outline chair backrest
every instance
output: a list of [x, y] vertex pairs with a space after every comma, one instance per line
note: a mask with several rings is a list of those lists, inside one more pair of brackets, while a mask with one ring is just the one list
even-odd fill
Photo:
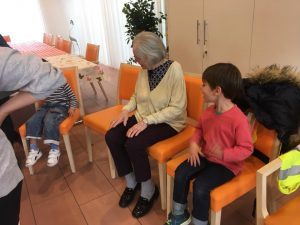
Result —
[[63, 49], [63, 51], [68, 53], [71, 54], [72, 42], [69, 40], [65, 40], [64, 38], [63, 43], [62, 51]]
[[77, 67], [70, 67], [66, 68], [63, 68], [62, 70], [65, 77], [71, 88], [79, 103], [80, 112], [82, 117], [84, 115], [84, 111], [81, 94], [78, 78], [79, 77], [78, 72], [78, 71]]
[[185, 74], [185, 80], [187, 96], [187, 116], [191, 119], [198, 121], [198, 120], [201, 115], [203, 111], [204, 107], [203, 95], [201, 90], [202, 84], [202, 80], [200, 76], [194, 76], [189, 74]]
[[87, 43], [86, 50], [85, 59], [88, 61], [98, 64], [99, 58], [99, 51], [100, 47], [99, 45], [95, 45], [90, 43]]
[[9, 35], [5, 35], [4, 37], [3, 35], [4, 40], [7, 42], [11, 42], [10, 36]]
[[277, 131], [268, 129], [261, 124], [256, 120], [255, 123], [255, 129], [254, 127], [256, 134], [256, 140], [254, 144], [255, 149], [262, 153], [266, 156], [271, 160], [275, 159], [279, 154], [280, 146], [280, 142], [278, 141], [276, 132]]
[[48, 45], [52, 46], [52, 34], [46, 33], [44, 33], [43, 36], [43, 43], [47, 44]]
[[119, 74], [118, 91], [117, 100], [117, 104], [119, 104], [123, 101], [121, 100], [129, 100], [134, 92], [135, 88], [135, 86], [139, 72], [141, 71], [141, 67], [123, 63], [120, 64]]
[[58, 50], [63, 50], [63, 38], [62, 37], [58, 35], [57, 37], [56, 35], [55, 44], [55, 48], [60, 49]]

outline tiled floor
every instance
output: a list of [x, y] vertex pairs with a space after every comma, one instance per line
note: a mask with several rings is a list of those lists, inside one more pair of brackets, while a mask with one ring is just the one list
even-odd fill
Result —
[[[62, 155], [58, 166], [52, 168], [46, 167], [47, 150], [47, 146], [42, 147], [44, 155], [34, 167], [35, 173], [33, 176], [29, 175], [28, 169], [24, 167], [25, 156], [21, 147], [15, 144], [17, 158], [20, 160], [22, 170], [25, 176], [23, 187], [21, 206], [21, 225], [117, 225], [121, 224], [130, 225], [159, 225], [164, 223], [166, 216], [166, 212], [160, 209], [160, 200], [156, 201], [153, 210], [141, 219], [135, 219], [130, 215], [136, 201], [127, 208], [123, 209], [118, 206], [118, 201], [125, 184], [123, 178], [112, 179], [110, 176], [104, 138], [104, 136], [94, 135], [94, 162], [89, 164], [87, 154], [83, 124], [73, 127], [70, 137], [77, 171], [74, 175], [71, 173], [63, 142], [61, 142]], [[98, 94], [94, 95], [92, 89], [88, 83], [81, 83], [83, 99], [86, 113], [90, 113], [115, 104], [115, 100], [118, 74], [116, 70], [105, 67], [106, 76], [103, 85], [109, 98], [109, 102], [107, 104], [98, 86], [97, 88]], [[224, 209], [222, 216], [222, 225], [251, 225], [255, 224], [255, 219], [251, 216], [254, 197], [254, 190]], [[158, 175], [155, 162], [151, 162], [153, 178], [158, 185]]]

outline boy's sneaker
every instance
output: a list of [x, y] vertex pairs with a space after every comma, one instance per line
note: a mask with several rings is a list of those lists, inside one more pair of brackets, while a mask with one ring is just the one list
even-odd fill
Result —
[[186, 225], [190, 224], [191, 220], [191, 218], [189, 213], [186, 209], [184, 212], [184, 214], [180, 215], [176, 215], [176, 216], [171, 213], [169, 213], [168, 218], [168, 220], [166, 221], [165, 225]]
[[56, 165], [58, 163], [60, 155], [60, 151], [55, 149], [51, 149], [49, 152], [47, 164], [47, 166], [52, 167]]
[[42, 154], [43, 153], [39, 150], [30, 149], [29, 153], [27, 157], [25, 166], [28, 167], [33, 166], [37, 161], [37, 160], [41, 158]]

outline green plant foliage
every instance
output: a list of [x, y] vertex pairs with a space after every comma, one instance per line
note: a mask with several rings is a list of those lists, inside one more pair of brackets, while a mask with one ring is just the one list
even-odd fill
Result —
[[130, 2], [124, 4], [124, 6], [122, 12], [126, 15], [127, 23], [125, 26], [127, 29], [126, 34], [128, 38], [126, 39], [128, 43], [133, 40], [133, 39], [136, 35], [137, 34], [142, 31], [149, 31], [157, 34], [158, 36], [162, 37], [164, 36], [160, 33], [158, 29], [158, 25], [161, 23], [163, 19], [166, 19], [166, 15], [161, 12], [159, 16], [157, 17], [154, 11], [154, 5], [156, 3], [152, 0], [138, 0], [134, 2], [133, 0], [130, 0]]

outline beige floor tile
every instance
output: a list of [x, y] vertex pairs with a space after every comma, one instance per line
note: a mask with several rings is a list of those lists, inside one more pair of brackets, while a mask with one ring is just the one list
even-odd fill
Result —
[[33, 208], [36, 220], [36, 225], [85, 225], [87, 224], [83, 215], [77, 203], [76, 202], [74, 197], [70, 191], [52, 198], [40, 204], [34, 205], [33, 204]]
[[118, 206], [119, 196], [115, 192], [111, 192], [107, 194], [88, 203], [80, 206], [85, 217], [89, 225], [119, 225], [123, 224], [130, 225], [136, 225], [141, 224], [131, 216], [131, 213], [128, 208], [121, 208]]
[[[51, 168], [46, 166], [46, 162], [42, 162], [38, 165], [44, 163], [44, 167], [39, 166], [34, 175], [29, 175], [25, 176], [29, 194], [32, 204], [35, 204], [43, 202], [54, 197], [62, 194], [68, 191], [69, 190], [66, 182], [60, 170], [57, 166]], [[36, 164], [35, 167], [37, 167]]]
[[113, 187], [112, 186], [108, 181], [106, 177], [99, 170], [95, 165], [91, 164], [89, 164], [77, 171], [76, 173], [69, 176], [66, 179], [71, 190], [74, 195], [76, 200], [78, 204], [82, 204], [92, 200], [105, 194], [113, 191]]

